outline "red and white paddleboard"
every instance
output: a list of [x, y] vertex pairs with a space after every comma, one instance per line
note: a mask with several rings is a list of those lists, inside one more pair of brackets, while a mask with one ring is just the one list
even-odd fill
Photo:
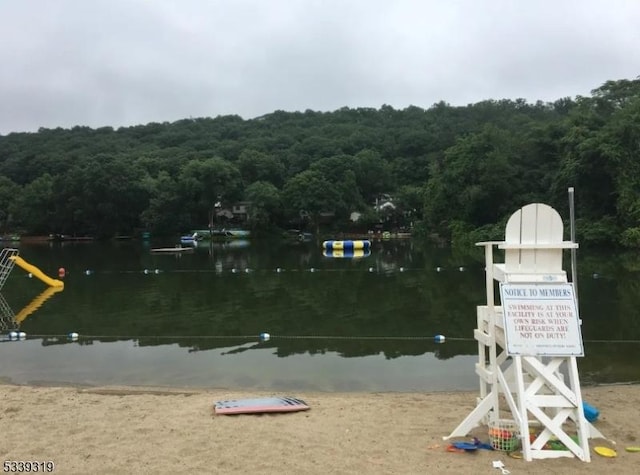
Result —
[[214, 410], [216, 414], [242, 414], [259, 413], [282, 412], [291, 412], [307, 410], [311, 408], [303, 401], [299, 399], [290, 397], [271, 397], [267, 398], [243, 399], [220, 401], [216, 402], [214, 406]]

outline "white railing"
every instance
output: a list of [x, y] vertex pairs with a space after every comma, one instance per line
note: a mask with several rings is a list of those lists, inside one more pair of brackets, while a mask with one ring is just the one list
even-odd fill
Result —
[[3, 248], [0, 252], [0, 291], [4, 285], [6, 280], [13, 269], [15, 262], [11, 257], [18, 255], [18, 250], [11, 248]]

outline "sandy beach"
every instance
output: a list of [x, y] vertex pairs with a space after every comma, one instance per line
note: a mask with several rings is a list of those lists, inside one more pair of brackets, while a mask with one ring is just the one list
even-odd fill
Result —
[[[511, 474], [551, 474], [614, 473], [618, 475], [639, 473], [640, 453], [625, 452], [625, 447], [640, 445], [640, 385], [617, 385], [583, 388], [584, 400], [601, 410], [595, 426], [611, 441], [590, 439], [592, 461], [587, 463], [571, 458], [525, 461], [499, 451], [479, 450], [469, 453], [451, 453], [442, 439], [456, 427], [475, 405], [476, 393], [305, 393], [287, 394], [218, 390], [186, 390], [138, 387], [39, 387], [2, 384], [0, 388], [0, 450], [3, 461], [55, 462], [55, 474], [173, 474], [177, 473], [268, 474], [502, 474], [491, 462], [500, 459]], [[302, 398], [312, 409], [295, 413], [233, 416], [214, 414], [213, 403], [224, 400], [278, 395]], [[593, 448], [599, 445], [617, 448], [617, 458], [605, 458], [594, 453]]]

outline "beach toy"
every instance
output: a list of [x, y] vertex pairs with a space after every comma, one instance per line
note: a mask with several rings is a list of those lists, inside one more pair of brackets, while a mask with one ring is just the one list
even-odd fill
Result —
[[490, 423], [489, 428], [489, 434], [491, 446], [496, 450], [507, 452], [511, 452], [514, 451], [520, 447], [520, 440], [519, 433], [516, 426], [515, 421], [505, 420], [497, 420]]
[[457, 453], [464, 453], [465, 451], [466, 450], [462, 449], [456, 447], [452, 444], [450, 444], [446, 447], [446, 451], [448, 452]]
[[625, 449], [627, 452], [636, 453], [640, 452], [640, 446], [629, 446], [631, 447], [626, 447]]
[[551, 439], [553, 440], [549, 440], [545, 447], [546, 447], [547, 445], [550, 450], [567, 450], [567, 447], [560, 441], [556, 439]]
[[612, 458], [617, 456], [617, 455], [616, 451], [610, 448], [602, 446], [596, 446], [595, 448], [594, 446], [594, 451], [599, 455], [604, 456], [602, 457]]
[[500, 469], [501, 473], [505, 475], [511, 474], [510, 473], [510, 471], [506, 469], [503, 462], [499, 460], [495, 461], [493, 461], [492, 464], [493, 468], [496, 468]]
[[474, 445], [478, 448], [481, 449], [490, 450], [494, 450], [491, 444], [486, 443], [482, 442], [476, 437], [474, 437], [473, 440]]
[[584, 415], [587, 421], [590, 422], [595, 422], [598, 418], [599, 414], [599, 410], [591, 405], [583, 401], [582, 406], [583, 404], [583, 409]]
[[479, 448], [476, 444], [469, 442], [454, 442], [451, 444], [454, 448], [468, 452], [477, 450]]

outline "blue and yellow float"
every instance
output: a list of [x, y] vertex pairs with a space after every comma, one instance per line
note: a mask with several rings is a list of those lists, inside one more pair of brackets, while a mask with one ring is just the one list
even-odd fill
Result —
[[357, 258], [366, 257], [370, 255], [371, 253], [370, 249], [341, 250], [331, 250], [323, 249], [323, 256], [327, 257], [338, 258]]
[[370, 250], [370, 241], [366, 240], [327, 240], [329, 241], [324, 241], [322, 245], [324, 250], [329, 251], [345, 251], [366, 250]]

